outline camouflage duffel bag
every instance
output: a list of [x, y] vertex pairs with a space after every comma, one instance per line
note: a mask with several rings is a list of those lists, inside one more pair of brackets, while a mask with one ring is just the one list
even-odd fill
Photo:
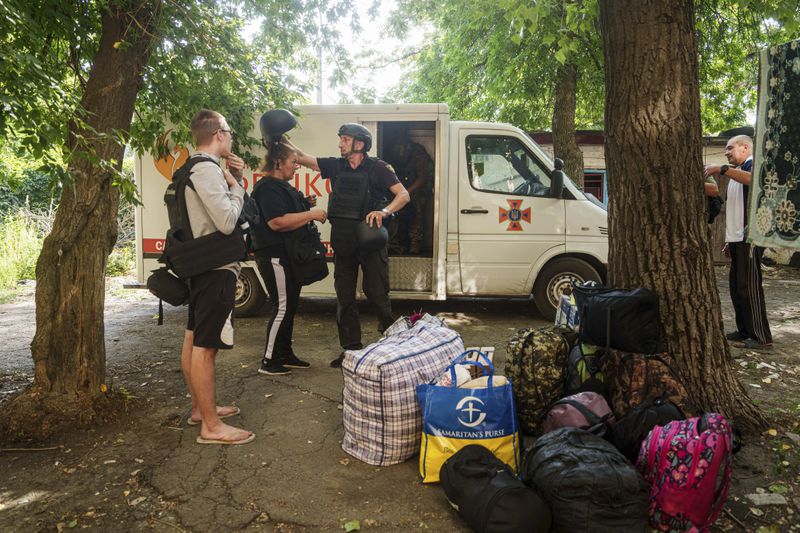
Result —
[[532, 434], [536, 433], [542, 421], [542, 417], [551, 404], [561, 398], [563, 392], [566, 361], [572, 345], [577, 339], [576, 333], [569, 328], [558, 326], [550, 326], [536, 329], [528, 328], [520, 329], [507, 344], [507, 357], [505, 365], [505, 375], [512, 380], [515, 401], [521, 428], [525, 433]]
[[649, 354], [630, 353], [611, 349], [603, 364], [605, 380], [611, 391], [611, 407], [617, 417], [621, 418], [632, 409], [648, 401], [658, 398], [668, 400], [677, 405], [688, 415], [695, 412], [686, 388], [676, 370], [674, 360], [667, 353]]

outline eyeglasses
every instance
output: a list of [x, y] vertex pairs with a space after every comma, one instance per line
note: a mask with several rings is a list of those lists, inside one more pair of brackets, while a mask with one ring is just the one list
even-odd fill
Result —
[[231, 136], [232, 138], [234, 134], [232, 130], [230, 129], [223, 129], [221, 128], [217, 130], [217, 131], [230, 134]]

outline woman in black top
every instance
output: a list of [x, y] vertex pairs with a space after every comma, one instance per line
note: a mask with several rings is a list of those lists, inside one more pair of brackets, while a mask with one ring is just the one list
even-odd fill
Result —
[[267, 227], [267, 246], [255, 252], [257, 266], [266, 285], [273, 308], [273, 312], [267, 327], [266, 344], [259, 373], [277, 375], [290, 373], [289, 368], [308, 368], [311, 364], [298, 358], [292, 350], [292, 334], [294, 317], [299, 301], [301, 286], [297, 281], [287, 258], [283, 232], [295, 230], [313, 221], [325, 222], [328, 214], [322, 209], [310, 209], [316, 205], [316, 197], [303, 197], [290, 183], [299, 167], [296, 152], [285, 143], [285, 137], [269, 146], [262, 171], [266, 173], [255, 185], [252, 196], [258, 204], [262, 219]]

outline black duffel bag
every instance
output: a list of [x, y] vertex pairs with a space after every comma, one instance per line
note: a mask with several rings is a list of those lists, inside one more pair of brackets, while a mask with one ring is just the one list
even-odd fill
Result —
[[313, 222], [299, 228], [286, 233], [284, 241], [288, 259], [291, 264], [293, 273], [297, 281], [302, 287], [321, 280], [328, 276], [329, 272], [325, 245], [321, 243], [320, 234]]
[[158, 325], [162, 325], [164, 316], [163, 309], [163, 300], [176, 307], [188, 303], [190, 296], [190, 291], [187, 282], [177, 277], [166, 267], [162, 267], [155, 270], [151, 271], [151, 275], [147, 278], [146, 285], [149, 291], [159, 299]]
[[662, 331], [660, 320], [658, 296], [647, 288], [619, 289], [573, 284], [573, 290], [580, 319], [580, 340], [584, 343], [634, 353], [642, 353], [649, 354], [663, 352]]
[[598, 436], [578, 428], [566, 427], [545, 434], [537, 439], [533, 447], [526, 453], [521, 473], [522, 481], [536, 488], [550, 505], [554, 531], [574, 533], [596, 533], [645, 532], [648, 522], [648, 485], [633, 465], [610, 443]]
[[457, 452], [444, 463], [440, 471], [440, 481], [448, 500], [470, 527], [479, 533], [545, 533], [549, 531], [551, 523], [551, 514], [547, 505], [537, 492], [523, 484], [514, 474], [510, 467], [498, 459], [491, 451], [480, 445], [468, 445]]

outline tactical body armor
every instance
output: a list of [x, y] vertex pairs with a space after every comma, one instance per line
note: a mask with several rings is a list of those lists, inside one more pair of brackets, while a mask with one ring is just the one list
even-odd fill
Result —
[[186, 187], [195, 188], [190, 180], [192, 168], [198, 163], [209, 161], [219, 165], [216, 161], [208, 157], [198, 156], [191, 158], [174, 173], [172, 183], [168, 186], [164, 196], [170, 224], [166, 237], [165, 249], [159, 261], [166, 264], [175, 274], [184, 279], [245, 259], [247, 251], [243, 231], [238, 225], [231, 234], [225, 234], [219, 231], [195, 238], [191, 229], [185, 195]]
[[339, 171], [332, 189], [328, 206], [328, 216], [331, 220], [332, 227], [331, 234], [331, 244], [337, 254], [346, 255], [351, 255], [357, 251], [358, 245], [356, 234], [356, 227], [360, 221], [364, 220], [367, 213], [373, 210], [378, 210], [385, 206], [387, 200], [371, 182], [372, 174], [377, 159], [367, 158], [362, 166], [355, 171], [345, 164], [345, 169]]

